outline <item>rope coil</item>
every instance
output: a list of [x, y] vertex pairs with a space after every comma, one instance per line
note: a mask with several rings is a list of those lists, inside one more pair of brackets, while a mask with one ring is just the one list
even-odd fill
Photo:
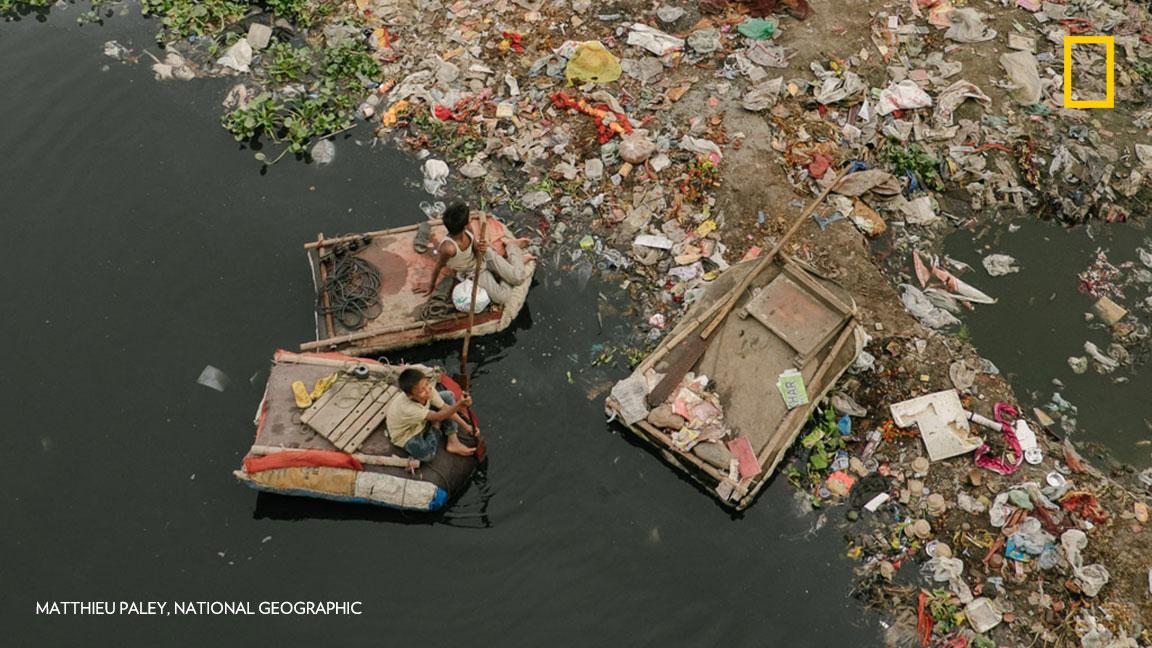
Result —
[[[369, 262], [352, 254], [362, 243], [355, 241], [336, 246], [321, 262], [331, 260], [331, 266], [317, 299], [316, 308], [321, 315], [332, 315], [345, 330], [358, 330], [364, 327], [368, 321], [380, 315], [382, 308], [379, 295], [381, 276], [379, 269]], [[323, 297], [326, 293], [329, 298], [329, 305], [325, 307]]]

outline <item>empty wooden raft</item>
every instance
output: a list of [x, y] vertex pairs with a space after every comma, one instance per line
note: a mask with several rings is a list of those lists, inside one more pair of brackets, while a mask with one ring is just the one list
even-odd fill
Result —
[[336, 382], [311, 406], [301, 415], [301, 422], [328, 440], [340, 450], [350, 453], [355, 452], [384, 421], [390, 402], [400, 394], [400, 390], [386, 381], [377, 379], [341, 379]]

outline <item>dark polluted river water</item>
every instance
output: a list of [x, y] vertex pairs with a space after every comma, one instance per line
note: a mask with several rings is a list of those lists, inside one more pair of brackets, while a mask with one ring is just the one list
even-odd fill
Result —
[[[251, 441], [252, 421], [274, 349], [293, 347], [313, 334], [311, 283], [301, 244], [317, 234], [363, 231], [418, 221], [417, 163], [400, 153], [368, 146], [365, 132], [338, 140], [336, 162], [325, 169], [288, 160], [262, 176], [250, 151], [241, 151], [217, 122], [227, 82], [157, 83], [146, 65], [122, 65], [101, 55], [106, 39], [152, 49], [156, 25], [132, 15], [116, 16], [103, 27], [77, 27], [74, 7], [55, 11], [45, 23], [30, 19], [0, 25], [0, 240], [10, 276], [5, 292], [5, 442], [0, 457], [5, 532], [0, 536], [0, 625], [10, 646], [123, 646], [314, 645], [321, 640], [366, 644], [761, 646], [879, 645], [877, 622], [851, 598], [851, 566], [843, 555], [839, 512], [818, 530], [816, 514], [797, 515], [790, 487], [779, 478], [746, 515], [735, 520], [691, 484], [605, 423], [600, 403], [565, 376], [588, 366], [598, 345], [624, 336], [627, 321], [596, 317], [599, 286], [580, 287], [546, 266], [524, 317], [504, 335], [478, 341], [476, 396], [490, 442], [491, 463], [485, 483], [473, 486], [449, 514], [431, 519], [259, 494], [235, 484], [231, 474]], [[362, 601], [360, 616], [67, 616], [36, 616], [39, 601]], [[232, 379], [223, 394], [195, 384], [204, 365], [219, 367]], [[455, 345], [412, 352], [408, 359], [457, 363]]]
[[[1091, 342], [1105, 350], [1114, 339], [1102, 324], [1085, 319], [1096, 298], [1080, 290], [1079, 274], [1089, 269], [1098, 249], [1104, 252], [1111, 263], [1119, 267], [1123, 298], [1116, 298], [1145, 323], [1148, 310], [1140, 304], [1152, 295], [1152, 284], [1138, 279], [1149, 271], [1141, 261], [1138, 248], [1148, 249], [1152, 240], [1141, 223], [1097, 223], [1068, 229], [1056, 223], [1025, 218], [1017, 220], [1014, 233], [1001, 226], [978, 225], [976, 233], [958, 232], [949, 238], [945, 247], [953, 257], [971, 265], [976, 271], [963, 277], [1000, 300], [995, 305], [982, 305], [961, 316], [969, 330], [972, 343], [1006, 375], [1024, 406], [1045, 406], [1056, 393], [1076, 407], [1076, 427], [1069, 436], [1077, 442], [1091, 442], [1107, 450], [1110, 456], [1141, 471], [1152, 465], [1152, 407], [1148, 401], [1152, 390], [1152, 372], [1148, 371], [1148, 350], [1136, 347], [1132, 362], [1107, 375], [1093, 369], [1077, 375], [1069, 365], [1068, 357], [1085, 357], [1084, 342]], [[996, 278], [988, 277], [981, 265], [981, 258], [992, 253], [1009, 254], [1018, 260], [1019, 272]]]

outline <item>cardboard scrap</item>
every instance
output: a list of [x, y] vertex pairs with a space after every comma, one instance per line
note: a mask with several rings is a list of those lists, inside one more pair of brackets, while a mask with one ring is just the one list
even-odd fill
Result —
[[896, 425], [902, 427], [917, 425], [931, 460], [937, 461], [973, 451], [983, 443], [981, 439], [971, 433], [967, 416], [956, 390], [950, 389], [922, 396], [890, 405], [891, 414]]
[[747, 437], [741, 435], [727, 442], [726, 444], [733, 456], [738, 461], [740, 478], [742, 480], [750, 478], [760, 473], [762, 468], [752, 447]]
[[802, 374], [798, 371], [794, 369], [790, 369], [780, 374], [777, 385], [786, 405], [789, 410], [808, 403], [809, 399], [806, 390]]

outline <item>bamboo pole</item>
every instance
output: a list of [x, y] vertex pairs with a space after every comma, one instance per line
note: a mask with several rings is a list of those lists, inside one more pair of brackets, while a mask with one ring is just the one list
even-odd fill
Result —
[[651, 424], [644, 420], [639, 420], [635, 425], [639, 427], [646, 433], [662, 443], [671, 451], [675, 451], [677, 457], [682, 457], [713, 478], [719, 483], [728, 482], [733, 486], [735, 492], [741, 496], [745, 496], [748, 492], [746, 488], [731, 479], [712, 465], [708, 464], [698, 457], [688, 452], [681, 452], [676, 450], [670, 437]]
[[[335, 334], [334, 319], [331, 312], [331, 306], [330, 297], [327, 288], [327, 273], [324, 265], [323, 252], [323, 247], [319, 244], [316, 248], [317, 252], [318, 273], [320, 280], [319, 286], [325, 311], [325, 322], [330, 336]], [[322, 232], [318, 234], [318, 242], [324, 242], [324, 237]]]
[[722, 297], [717, 299], [700, 313], [679, 326], [679, 331], [675, 332], [661, 343], [657, 352], [649, 355], [637, 368], [641, 373], [651, 367], [671, 350], [695, 332], [697, 328], [718, 311], [725, 304]]
[[478, 244], [486, 244], [485, 238], [487, 223], [487, 214], [481, 210], [480, 219], [479, 241], [474, 240], [472, 245], [475, 261], [471, 298], [468, 314], [468, 324], [464, 339], [461, 357], [462, 390], [466, 393], [470, 391], [470, 373], [468, 369], [468, 358], [475, 317], [475, 309], [479, 286], [479, 280], [484, 256], [477, 249]]
[[794, 222], [768, 254], [750, 271], [733, 292], [731, 297], [720, 312], [704, 330], [701, 334], [701, 339], [707, 339], [723, 321], [739, 300], [744, 292], [759, 275], [776, 257], [785, 244], [806, 221], [811, 214], [823, 201], [835, 186], [839, 183], [839, 179], [830, 183], [808, 206]]
[[353, 342], [373, 337], [425, 328], [425, 322], [408, 323], [368, 330], [363, 330], [358, 332], [310, 342], [301, 343], [299, 347], [301, 351], [309, 351], [327, 347], [334, 347], [344, 343]]
[[297, 353], [280, 349], [275, 356], [276, 361], [289, 363], [328, 367], [348, 371], [354, 367], [362, 364], [368, 368], [370, 372], [387, 376], [397, 374], [397, 369], [410, 366], [419, 368], [430, 372], [430, 368], [423, 365], [389, 365], [366, 359], [341, 360]]
[[[304, 245], [305, 249], [314, 249], [362, 239], [365, 237], [369, 237], [373, 238], [381, 236], [406, 233], [417, 229], [420, 225], [410, 225], [397, 228], [367, 232], [359, 234], [347, 235], [331, 239], [325, 239], [309, 242]], [[434, 225], [440, 224], [442, 220], [437, 219], [430, 221]]]
[[774, 260], [786, 243], [834, 188], [846, 175], [831, 182], [808, 206], [785, 233], [768, 254], [761, 258], [758, 262], [731, 292], [728, 300], [722, 301], [723, 305], [699, 334], [699, 340], [693, 340], [683, 348], [674, 366], [678, 366], [677, 374], [671, 371], [661, 379], [649, 394], [649, 402], [662, 401], [683, 378], [684, 374], [694, 366], [707, 350], [709, 337], [726, 319], [751, 284]]
[[[406, 468], [410, 465], [410, 459], [399, 457], [375, 455], [369, 455], [357, 453], [347, 453], [362, 464]], [[304, 452], [310, 450], [320, 450], [316, 448], [294, 448], [278, 446], [255, 445], [250, 448], [249, 454], [261, 456], [282, 453]]]

